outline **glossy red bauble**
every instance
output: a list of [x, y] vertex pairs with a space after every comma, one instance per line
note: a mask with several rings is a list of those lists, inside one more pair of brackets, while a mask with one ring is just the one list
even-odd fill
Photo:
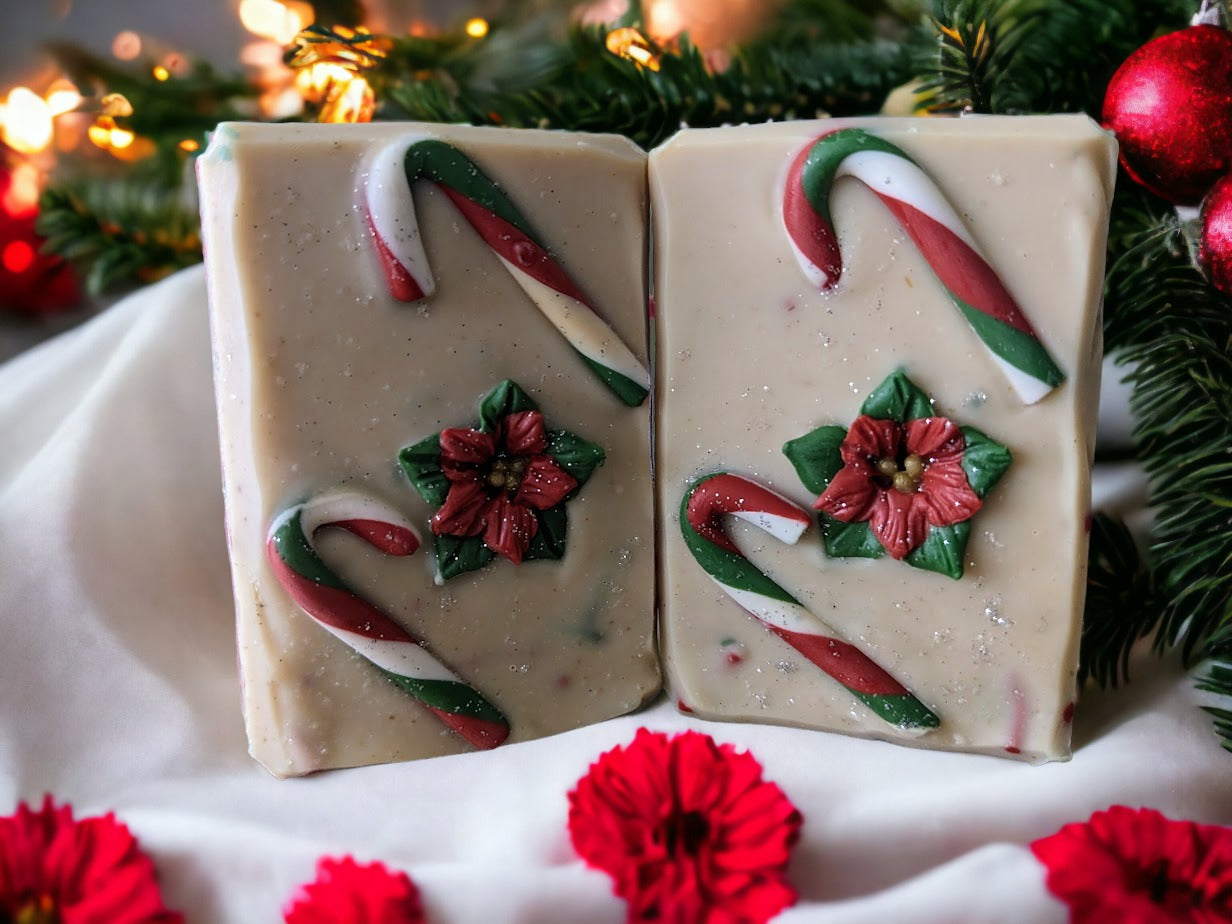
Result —
[[1208, 280], [1213, 286], [1226, 294], [1232, 295], [1232, 176], [1227, 176], [1219, 180], [1203, 202], [1201, 214], [1201, 236], [1199, 248], [1199, 262]]
[[1129, 56], [1113, 76], [1106, 91], [1103, 109], [1103, 124], [1115, 132], [1120, 146], [1121, 163], [1135, 180], [1152, 192], [1177, 204], [1196, 205], [1218, 179], [1232, 170], [1232, 32], [1212, 25], [1199, 25], [1153, 39]]

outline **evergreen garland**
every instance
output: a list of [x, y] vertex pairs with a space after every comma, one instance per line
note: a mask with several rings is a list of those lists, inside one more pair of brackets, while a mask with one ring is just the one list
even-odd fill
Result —
[[[606, 27], [559, 26], [559, 18], [498, 21], [487, 39], [473, 40], [459, 30], [435, 37], [382, 39], [316, 26], [301, 42], [328, 47], [364, 46], [363, 69], [378, 102], [377, 117], [617, 132], [651, 148], [684, 124], [695, 126], [877, 112], [890, 90], [914, 80], [919, 108], [937, 112], [1085, 112], [1098, 119], [1107, 80], [1125, 58], [1157, 33], [1185, 27], [1197, 0], [797, 0], [788, 0], [764, 34], [733, 50], [728, 67], [715, 70], [684, 36], [667, 48], [645, 42], [657, 70], [609, 51]], [[1138, 457], [1150, 478], [1156, 521], [1144, 555], [1122, 523], [1095, 516], [1080, 678], [1108, 687], [1127, 680], [1130, 650], [1149, 636], [1159, 651], [1178, 646], [1186, 663], [1211, 662], [1199, 688], [1232, 697], [1232, 349], [1232, 310], [1193, 268], [1184, 228], [1169, 207], [1122, 176], [1112, 212], [1105, 297], [1107, 347], [1129, 371]], [[91, 289], [158, 275], [200, 259], [194, 209], [181, 195], [182, 159], [167, 152], [180, 138], [237, 115], [252, 91], [244, 84], [199, 68], [190, 80], [159, 83], [64, 47], [58, 53], [81, 84], [123, 91], [135, 105], [128, 126], [158, 143], [156, 164], [115, 180], [85, 175], [44, 195], [41, 225], [54, 252], [88, 263]], [[1209, 708], [1225, 746], [1232, 749], [1232, 710]], [[635, 3], [625, 25], [639, 26]]]

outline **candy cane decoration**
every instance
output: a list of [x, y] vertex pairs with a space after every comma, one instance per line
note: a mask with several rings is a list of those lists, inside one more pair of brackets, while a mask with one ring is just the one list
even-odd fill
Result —
[[753, 566], [727, 534], [722, 518], [729, 515], [750, 523], [786, 544], [795, 544], [811, 522], [808, 513], [780, 495], [744, 477], [719, 472], [696, 481], [683, 498], [680, 523], [685, 542], [698, 563], [736, 603], [811, 662], [840, 683], [881, 718], [907, 732], [920, 735], [939, 725], [939, 719], [901, 684], [856, 647], [834, 636], [834, 631], [773, 580]]
[[830, 192], [837, 178], [850, 175], [865, 184], [888, 208], [914, 242], [962, 314], [993, 357], [1025, 404], [1035, 404], [1065, 379], [1049, 352], [957, 213], [933, 180], [900, 148], [864, 130], [851, 127], [822, 136], [799, 152], [788, 171], [783, 198], [783, 220], [798, 262], [809, 280], [823, 291], [836, 285], [842, 273], [842, 258], [829, 207]]
[[646, 399], [650, 385], [649, 373], [594, 308], [560, 264], [552, 258], [516, 206], [473, 161], [453, 145], [425, 135], [411, 135], [380, 150], [369, 165], [369, 177], [365, 189], [367, 216], [391, 295], [402, 302], [414, 302], [432, 295], [435, 289], [416, 216], [411, 188], [415, 180], [426, 179], [440, 187], [540, 310], [598, 376], [626, 404], [637, 407]]
[[348, 587], [321, 559], [313, 544], [318, 529], [336, 527], [347, 530], [389, 556], [410, 556], [418, 549], [421, 540], [412, 526], [390, 507], [351, 491], [320, 495], [282, 512], [272, 523], [267, 538], [267, 556], [276, 578], [294, 601], [312, 619], [375, 666], [392, 681], [423, 704], [425, 708], [476, 748], [491, 749], [501, 744], [509, 734], [509, 723], [495, 706], [427, 651], [422, 642]]

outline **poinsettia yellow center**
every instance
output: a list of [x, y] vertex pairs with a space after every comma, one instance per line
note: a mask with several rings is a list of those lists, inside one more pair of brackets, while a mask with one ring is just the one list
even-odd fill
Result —
[[60, 918], [56, 911], [54, 899], [48, 895], [41, 895], [31, 899], [28, 903], [18, 909], [13, 920], [13, 924], [59, 924]]
[[499, 491], [504, 490], [510, 497], [516, 494], [525, 474], [529, 460], [524, 457], [502, 457], [498, 456], [492, 462], [485, 480], [490, 487]]
[[880, 475], [884, 476], [893, 488], [905, 494], [916, 493], [919, 489], [921, 479], [926, 466], [922, 457], [914, 453], [910, 453], [902, 460], [901, 465], [895, 457], [884, 457], [877, 460], [875, 466]]

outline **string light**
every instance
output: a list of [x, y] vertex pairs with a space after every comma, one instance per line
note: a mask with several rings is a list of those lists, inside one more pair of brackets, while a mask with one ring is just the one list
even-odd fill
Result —
[[239, 7], [239, 17], [244, 27], [254, 34], [282, 45], [290, 44], [303, 28], [314, 18], [312, 8], [306, 4], [295, 3], [289, 4], [273, 0], [241, 0]]
[[468, 36], [478, 39], [485, 37], [488, 33], [490, 28], [488, 21], [480, 17], [475, 17], [467, 21], [465, 25], [465, 31]]
[[27, 87], [20, 86], [11, 90], [3, 104], [0, 104], [0, 136], [7, 145], [19, 153], [30, 154], [38, 153], [49, 145], [54, 135], [53, 114], [49, 105], [42, 97]]
[[633, 61], [639, 65], [653, 71], [660, 70], [660, 58], [652, 49], [649, 42], [637, 29], [630, 27], [622, 27], [607, 33], [605, 43], [609, 52]]
[[155, 66], [152, 70], [152, 76], [157, 80], [161, 82], [167, 81], [171, 75], [169, 70], [164, 66], [160, 64]]
[[23, 240], [15, 240], [8, 243], [0, 254], [0, 262], [7, 271], [13, 274], [20, 274], [29, 269], [34, 263], [36, 254], [32, 245]]
[[11, 169], [8, 186], [0, 203], [5, 213], [13, 217], [21, 217], [33, 214], [37, 211], [41, 180], [39, 170], [33, 165], [27, 162], [19, 162]]
[[142, 44], [141, 38], [137, 33], [130, 30], [125, 30], [116, 35], [112, 43], [112, 53], [119, 60], [128, 61], [136, 59], [141, 54]]

